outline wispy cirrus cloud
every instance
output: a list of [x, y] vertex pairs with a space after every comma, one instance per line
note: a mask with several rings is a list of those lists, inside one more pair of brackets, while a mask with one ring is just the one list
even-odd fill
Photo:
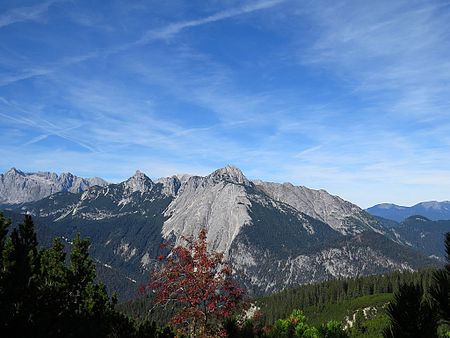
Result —
[[103, 52], [96, 50], [89, 53], [82, 55], [63, 58], [59, 61], [44, 65], [31, 65], [27, 67], [22, 71], [18, 73], [8, 74], [3, 75], [0, 79], [0, 86], [6, 86], [13, 83], [24, 80], [41, 76], [45, 76], [54, 73], [63, 69], [66, 67], [78, 64], [99, 57]]
[[450, 65], [448, 61], [450, 46], [450, 29], [448, 23], [450, 19], [450, 6], [447, 2], [425, 1], [403, 1], [376, 3], [358, 3], [347, 1], [324, 7], [322, 2], [317, 2], [305, 12], [320, 28], [317, 39], [308, 51], [300, 56], [301, 62], [318, 67], [324, 67], [339, 77], [344, 79], [352, 90], [363, 93], [368, 100], [372, 97], [373, 102], [384, 103], [392, 106], [385, 114], [396, 114], [421, 118], [440, 117], [450, 108], [450, 103], [446, 100], [442, 100], [442, 94], [450, 89]]
[[[95, 146], [84, 140], [73, 135], [70, 131], [75, 130], [83, 126], [84, 123], [81, 120], [76, 123], [72, 120], [68, 123], [63, 123], [51, 121], [47, 118], [39, 114], [39, 108], [35, 106], [33, 107], [24, 107], [0, 97], [0, 118], [11, 121], [16, 125], [29, 127], [33, 130], [43, 133], [24, 143], [24, 145], [29, 145], [43, 140], [52, 135], [58, 136], [62, 139], [72, 142], [85, 149], [91, 152], [96, 152], [98, 151]], [[61, 127], [69, 125], [71, 127]]]
[[[271, 8], [284, 2], [287, 0], [263, 0], [222, 11], [203, 18], [183, 21], [171, 23], [160, 28], [148, 30], [141, 35], [141, 37], [134, 41], [101, 49], [98, 49], [85, 54], [63, 59], [46, 66], [34, 66], [24, 72], [17, 74], [3, 76], [0, 82], [0, 86], [5, 86], [15, 82], [24, 80], [38, 76], [44, 76], [60, 70], [62, 68], [100, 57], [105, 57], [126, 51], [134, 47], [145, 45], [153, 41], [169, 39], [187, 29], [196, 27], [215, 22], [217, 22], [250, 13]], [[54, 3], [62, 0], [52, 0], [40, 5], [15, 9], [4, 15], [3, 21], [5, 26], [13, 23], [37, 18], [42, 14]], [[2, 17], [0, 17], [0, 29], [2, 26]]]
[[287, 0], [265, 0], [247, 4], [245, 4], [239, 7], [228, 9], [203, 18], [191, 20], [182, 21], [170, 24], [162, 28], [147, 31], [140, 39], [135, 42], [136, 45], [145, 44], [149, 43], [150, 41], [162, 39], [163, 40], [168, 39], [181, 32], [187, 29], [227, 19], [262, 10], [271, 8], [284, 2]]
[[54, 3], [62, 1], [63, 0], [50, 0], [36, 5], [24, 7], [20, 7], [12, 9], [0, 15], [0, 28], [8, 26], [14, 24], [27, 21], [35, 21], [40, 19], [48, 10]]

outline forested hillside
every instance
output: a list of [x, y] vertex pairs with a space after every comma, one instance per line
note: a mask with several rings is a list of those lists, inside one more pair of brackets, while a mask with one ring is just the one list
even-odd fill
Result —
[[391, 294], [397, 291], [402, 284], [417, 284], [426, 289], [431, 285], [434, 270], [432, 269], [415, 272], [394, 272], [389, 274], [347, 279], [333, 280], [316, 284], [307, 285], [273, 294], [269, 296], [257, 299], [256, 303], [261, 309], [265, 316], [267, 325], [275, 322], [278, 318], [282, 318], [286, 316], [295, 308], [305, 309], [312, 306], [319, 307], [324, 307], [330, 304], [334, 304], [364, 296], [382, 294]]

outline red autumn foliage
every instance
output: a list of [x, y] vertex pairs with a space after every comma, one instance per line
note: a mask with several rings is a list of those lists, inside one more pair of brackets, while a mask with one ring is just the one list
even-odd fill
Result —
[[220, 334], [222, 321], [243, 307], [244, 290], [240, 288], [232, 278], [232, 267], [224, 261], [223, 253], [208, 252], [206, 240], [208, 232], [204, 229], [199, 232], [198, 237], [195, 241], [192, 237], [184, 238], [186, 246], [174, 246], [169, 255], [164, 259], [165, 263], [159, 271], [153, 271], [147, 287], [155, 292], [155, 300], [157, 304], [166, 304], [173, 301], [180, 306], [180, 311], [172, 318], [171, 323], [182, 333], [196, 337], [216, 337]]

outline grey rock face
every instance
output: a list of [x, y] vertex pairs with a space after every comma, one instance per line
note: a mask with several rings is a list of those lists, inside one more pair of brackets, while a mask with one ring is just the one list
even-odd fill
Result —
[[425, 258], [392, 241], [385, 232], [383, 226], [357, 206], [329, 193], [291, 185], [262, 182], [250, 182], [238, 168], [224, 167], [205, 177], [191, 177], [182, 185], [165, 211], [166, 220], [162, 229], [163, 238], [176, 238], [178, 244], [182, 244], [182, 236], [195, 236], [203, 226], [208, 230], [208, 245], [211, 250], [225, 252], [240, 280], [248, 289], [256, 293], [267, 293], [304, 283], [342, 277], [347, 277], [386, 272], [394, 270], [411, 270], [427, 262]]
[[168, 196], [175, 197], [177, 194], [183, 182], [184, 184], [186, 180], [182, 181], [181, 182], [180, 178], [174, 175], [175, 176], [170, 177], [160, 178], [154, 182], [159, 183], [163, 185], [163, 193]]
[[228, 166], [218, 169], [206, 177], [214, 182], [224, 181], [236, 184], [249, 185], [250, 185], [250, 181], [245, 177], [241, 170], [233, 166], [228, 165]]
[[45, 172], [29, 173], [25, 173], [19, 170], [13, 168], [3, 174], [0, 174], [0, 204], [16, 204], [34, 201], [41, 199], [57, 192], [66, 191], [74, 193], [79, 193], [86, 190], [90, 187], [95, 185], [104, 186], [109, 183], [100, 178], [83, 178], [75, 176], [70, 173], [63, 173], [59, 176], [55, 173]]
[[[228, 179], [242, 182], [246, 181], [241, 177], [235, 177], [223, 172], [218, 173], [216, 172], [206, 177], [193, 176], [181, 187], [176, 197], [166, 210], [165, 215], [168, 218], [163, 227], [163, 237], [168, 238], [174, 234], [178, 239], [182, 236], [189, 236], [196, 235], [203, 226], [208, 230], [208, 239], [211, 249], [226, 252], [228, 251], [233, 240], [239, 232], [242, 227], [251, 222], [251, 219], [248, 212], [248, 208], [251, 204], [243, 185], [231, 183]], [[220, 179], [217, 177], [226, 177], [226, 179]]]
[[147, 176], [143, 173], [141, 171], [137, 170], [135, 174], [123, 183], [125, 189], [128, 194], [134, 193], [135, 192], [139, 192], [144, 193], [149, 191], [153, 188], [154, 184], [152, 180]]
[[233, 265], [242, 283], [249, 289], [263, 294], [280, 291], [286, 288], [334, 278], [348, 278], [358, 276], [389, 272], [395, 270], [413, 270], [416, 265], [411, 263], [406, 260], [402, 261], [397, 259], [391, 254], [376, 248], [368, 242], [361, 245], [356, 244], [349, 242], [336, 245], [301, 254], [293, 254], [286, 257], [280, 257], [277, 252], [261, 248], [257, 246], [239, 243], [232, 248]]
[[300, 186], [295, 186], [289, 183], [280, 184], [276, 183], [257, 181], [257, 187], [263, 191], [269, 196], [275, 200], [283, 202], [290, 205], [299, 211], [328, 224], [334, 229], [345, 235], [360, 233], [369, 229], [382, 233], [383, 229], [374, 219], [358, 206], [342, 199], [342, 198], [330, 194], [324, 190], [315, 190]]

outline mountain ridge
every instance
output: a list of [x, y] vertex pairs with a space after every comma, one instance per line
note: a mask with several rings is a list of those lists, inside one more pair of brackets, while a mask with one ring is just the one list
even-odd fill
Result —
[[450, 201], [424, 201], [416, 204], [410, 207], [397, 205], [390, 203], [384, 203], [378, 204], [366, 209], [367, 212], [374, 216], [377, 216], [396, 221], [396, 222], [400, 222], [411, 216], [417, 215], [421, 215], [433, 220], [450, 220]]
[[17, 204], [35, 201], [46, 197], [58, 192], [67, 191], [74, 193], [78, 193], [87, 190], [89, 187], [97, 185], [103, 186], [109, 183], [98, 177], [86, 178], [78, 177], [68, 172], [59, 174], [51, 172], [36, 172], [26, 173], [13, 167], [3, 174], [0, 174], [0, 204]]
[[132, 280], [143, 282], [147, 273], [156, 266], [156, 257], [161, 253], [160, 244], [167, 241], [182, 243], [183, 236], [195, 236], [203, 226], [208, 230], [208, 245], [211, 250], [224, 252], [232, 264], [240, 282], [253, 293], [262, 294], [280, 290], [291, 286], [334, 278], [381, 273], [399, 269], [413, 270], [433, 262], [402, 243], [392, 241], [391, 230], [385, 230], [377, 220], [355, 205], [323, 190], [317, 191], [303, 187], [248, 180], [239, 168], [227, 166], [204, 176], [174, 176], [153, 180], [138, 170], [132, 177], [120, 183], [91, 187], [80, 193], [59, 192], [37, 201], [18, 205], [14, 211], [29, 213], [38, 219], [40, 224], [47, 224], [46, 231], [65, 238], [73, 238], [77, 232], [92, 239], [91, 251], [94, 258], [106, 268], [115, 269]]

